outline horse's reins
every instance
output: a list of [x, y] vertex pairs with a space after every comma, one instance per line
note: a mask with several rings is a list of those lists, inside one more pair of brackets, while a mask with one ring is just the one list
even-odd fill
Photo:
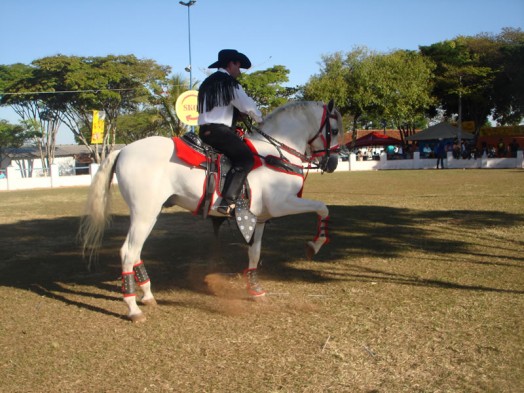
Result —
[[[329, 157], [331, 150], [336, 151], [336, 148], [330, 149], [331, 137], [331, 128], [329, 118], [337, 118], [336, 116], [329, 113], [326, 105], [324, 105], [324, 111], [323, 116], [319, 130], [308, 142], [309, 145], [320, 136], [323, 140], [325, 149], [321, 150], [314, 150], [312, 156], [308, 156], [292, 148], [266, 133], [259, 128], [254, 126], [248, 118], [243, 119], [246, 126], [250, 132], [255, 131], [267, 139], [269, 143], [273, 145], [277, 150], [279, 152], [280, 158], [285, 159], [282, 153], [281, 149], [301, 159], [302, 162], [308, 163], [308, 169], [322, 169], [319, 165], [313, 166], [313, 158], [323, 155], [315, 153], [323, 153]], [[326, 130], [326, 137], [325, 140], [322, 131], [325, 126]]]
[[276, 148], [281, 158], [284, 158], [283, 153], [282, 155], [281, 149], [299, 158], [304, 162], [311, 163], [313, 159], [279, 141], [266, 133], [259, 128], [254, 126], [248, 119], [248, 121], [244, 120], [244, 122], [250, 132], [256, 131], [258, 133], [268, 140], [268, 142]]

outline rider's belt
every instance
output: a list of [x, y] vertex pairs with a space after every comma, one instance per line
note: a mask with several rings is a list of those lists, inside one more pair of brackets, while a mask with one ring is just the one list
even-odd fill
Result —
[[227, 127], [231, 129], [232, 129], [232, 127], [228, 125], [221, 123], [208, 123], [200, 125], [200, 131], [198, 132], [203, 132], [201, 131], [212, 127], [220, 126], [223, 127]]

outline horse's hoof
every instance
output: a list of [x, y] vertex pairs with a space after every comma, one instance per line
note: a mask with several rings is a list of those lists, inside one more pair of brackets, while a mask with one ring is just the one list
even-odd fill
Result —
[[142, 323], [146, 321], [146, 317], [144, 313], [139, 313], [141, 314], [136, 314], [128, 316], [129, 320], [134, 323]]
[[255, 299], [265, 298], [267, 294], [267, 291], [264, 290], [257, 284], [256, 288], [248, 288], [247, 291], [250, 298]]
[[267, 298], [265, 291], [264, 294], [256, 296], [250, 296], [250, 299], [255, 302], [260, 303], [269, 301], [268, 300], [268, 296]]
[[152, 307], [157, 306], [157, 302], [155, 298], [152, 298], [148, 299], [143, 299], [142, 298], [141, 303], [147, 306], [151, 306]]
[[315, 249], [312, 244], [313, 243], [310, 242], [306, 243], [306, 258], [311, 261], [316, 253]]

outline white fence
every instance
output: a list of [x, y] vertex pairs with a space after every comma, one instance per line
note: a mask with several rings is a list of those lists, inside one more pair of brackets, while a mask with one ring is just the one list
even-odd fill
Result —
[[[89, 186], [100, 165], [96, 164], [90, 164], [90, 174], [82, 175], [60, 175], [59, 165], [55, 164], [50, 166], [50, 176], [22, 177], [21, 171], [13, 166], [7, 167], [6, 173], [7, 177], [0, 180], [0, 191], [13, 190], [18, 190], [44, 188], [71, 187], [78, 186]], [[116, 178], [114, 180], [116, 183]]]
[[[398, 159], [388, 160], [386, 154], [382, 153], [379, 160], [369, 160], [357, 161], [356, 154], [350, 154], [348, 161], [339, 162], [337, 171], [358, 171], [381, 170], [397, 170], [420, 169], [436, 169], [437, 158], [420, 158], [420, 153], [415, 151], [413, 159]], [[523, 151], [519, 150], [516, 158], [489, 158], [485, 157], [474, 159], [455, 159], [450, 151], [448, 152], [447, 157], [444, 161], [444, 168], [455, 169], [478, 169], [489, 168], [493, 169], [512, 168], [524, 168]]]
[[[55, 164], [50, 167], [50, 176], [32, 177], [26, 178], [22, 177], [19, 170], [11, 166], [7, 168], [7, 178], [0, 179], [0, 191], [32, 189], [39, 188], [49, 188], [83, 186], [89, 186], [95, 173], [98, 171], [99, 164], [90, 164], [90, 174], [82, 175], [60, 175], [59, 166]], [[436, 169], [436, 158], [428, 159], [420, 158], [419, 152], [414, 152], [414, 159], [403, 159], [387, 160], [386, 154], [382, 153], [379, 160], [373, 160], [357, 161], [355, 154], [350, 154], [348, 161], [342, 161], [338, 163], [337, 171], [354, 171], [387, 170], [430, 169]], [[476, 159], [454, 159], [450, 151], [448, 152], [447, 159], [444, 160], [444, 167], [451, 169], [474, 169], [489, 168], [493, 169], [514, 168], [524, 168], [523, 150], [518, 150], [516, 158], [488, 158], [484, 157]], [[116, 177], [112, 180], [116, 183]]]

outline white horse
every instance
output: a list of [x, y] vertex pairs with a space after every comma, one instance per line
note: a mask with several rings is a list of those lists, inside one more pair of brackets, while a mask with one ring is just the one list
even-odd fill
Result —
[[[124, 300], [128, 307], [128, 318], [135, 322], [145, 321], [145, 316], [137, 304], [135, 284], [136, 280], [143, 294], [141, 302], [147, 305], [156, 304], [151, 288], [151, 283], [141, 258], [141, 250], [154, 225], [163, 206], [177, 205], [192, 212], [197, 210], [202, 197], [206, 170], [189, 165], [178, 157], [176, 146], [171, 138], [161, 137], [150, 137], [130, 144], [119, 151], [112, 152], [101, 165], [90, 187], [86, 209], [79, 231], [84, 248], [92, 257], [98, 252], [108, 217], [109, 188], [113, 174], [117, 176], [119, 189], [130, 210], [130, 227], [125, 241], [120, 251], [122, 267], [122, 288]], [[337, 148], [344, 137], [341, 116], [330, 101], [328, 105], [318, 102], [295, 102], [280, 107], [267, 116], [261, 128], [246, 137], [256, 149], [260, 163], [248, 175], [251, 197], [250, 211], [257, 217], [254, 233], [248, 250], [249, 264], [244, 273], [249, 294], [254, 297], [266, 294], [256, 280], [256, 271], [260, 256], [262, 239], [265, 223], [269, 218], [311, 212], [318, 214], [318, 225], [316, 237], [307, 243], [309, 258], [315, 254], [328, 242], [327, 233], [328, 209], [323, 202], [304, 199], [300, 197], [305, 178], [301, 170], [305, 162], [320, 162], [320, 168], [331, 173], [338, 163]], [[290, 167], [299, 168], [298, 173], [287, 172], [270, 164], [269, 156], [287, 159]], [[219, 217], [219, 213], [214, 210], [220, 200], [215, 191], [214, 200], [209, 215]], [[138, 172], [146, 175], [137, 177]]]

